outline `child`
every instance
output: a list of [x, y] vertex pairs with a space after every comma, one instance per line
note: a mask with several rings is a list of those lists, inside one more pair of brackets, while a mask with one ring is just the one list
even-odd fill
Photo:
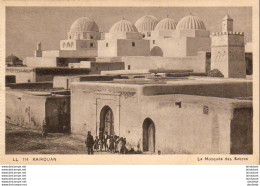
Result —
[[94, 146], [94, 150], [97, 151], [98, 151], [99, 147], [99, 141], [98, 136], [95, 137]]

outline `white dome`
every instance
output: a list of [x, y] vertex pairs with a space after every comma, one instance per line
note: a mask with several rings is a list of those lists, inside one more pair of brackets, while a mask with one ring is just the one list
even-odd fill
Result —
[[155, 31], [164, 30], [175, 30], [176, 28], [177, 22], [176, 22], [172, 19], [167, 17], [167, 18], [164, 19], [159, 22], [155, 28]]
[[139, 32], [149, 32], [154, 30], [159, 21], [157, 18], [151, 15], [146, 15], [142, 17], [137, 20], [135, 24], [136, 27]]
[[116, 22], [111, 28], [109, 32], [111, 33], [115, 33], [130, 32], [138, 32], [138, 31], [134, 24], [129, 21], [123, 19], [123, 20]]
[[190, 29], [199, 30], [206, 30], [206, 29], [205, 25], [201, 19], [196, 16], [190, 15], [187, 16], [181, 19], [177, 25], [176, 29], [181, 30], [192, 30]]
[[70, 28], [70, 32], [72, 33], [79, 32], [87, 32], [92, 31], [99, 32], [99, 29], [97, 25], [94, 20], [91, 19], [87, 17], [83, 17], [81, 18], [80, 18], [75, 21], [74, 22], [71, 26]]

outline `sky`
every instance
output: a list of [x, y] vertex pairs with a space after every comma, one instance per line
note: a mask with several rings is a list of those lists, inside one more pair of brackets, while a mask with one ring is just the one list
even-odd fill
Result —
[[59, 44], [60, 40], [66, 39], [71, 25], [75, 20], [81, 17], [86, 16], [95, 20], [101, 32], [108, 32], [112, 25], [123, 18], [134, 23], [141, 17], [145, 15], [153, 15], [160, 19], [162, 19], [168, 16], [178, 22], [182, 18], [187, 15], [192, 14], [199, 17], [204, 23], [207, 29], [212, 32], [221, 31], [221, 26], [222, 18], [228, 13], [234, 20], [234, 31], [245, 32], [245, 43], [252, 41], [252, 9], [249, 7], [238, 7], [234, 8], [222, 7], [209, 7], [203, 8], [198, 7], [194, 8], [190, 7], [143, 7], [139, 8], [135, 7], [117, 7], [113, 8], [109, 7], [7, 7], [6, 12], [6, 56], [13, 54], [22, 59], [26, 57], [33, 56], [38, 42], [41, 42], [43, 50], [52, 50], [59, 49]]

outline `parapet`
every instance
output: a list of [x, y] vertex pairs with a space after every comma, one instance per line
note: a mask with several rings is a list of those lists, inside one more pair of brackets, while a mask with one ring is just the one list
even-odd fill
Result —
[[211, 35], [212, 36], [229, 35], [242, 35], [243, 37], [244, 33], [245, 32], [239, 32], [227, 31], [225, 32], [212, 32]]

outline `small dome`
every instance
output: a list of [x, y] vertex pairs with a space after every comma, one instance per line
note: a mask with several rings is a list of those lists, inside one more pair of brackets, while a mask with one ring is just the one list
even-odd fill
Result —
[[134, 24], [129, 21], [123, 19], [123, 20], [116, 22], [111, 28], [109, 32], [112, 33], [130, 32], [138, 32], [138, 31]]
[[71, 26], [70, 28], [70, 32], [74, 33], [77, 32], [87, 32], [92, 31], [99, 32], [99, 30], [98, 26], [95, 22], [95, 21], [87, 17], [83, 17], [81, 18], [80, 18], [75, 21], [74, 22]]
[[164, 19], [159, 22], [155, 28], [155, 31], [164, 30], [175, 30], [176, 28], [177, 22], [176, 22], [172, 19], [167, 17], [167, 18]]
[[146, 15], [142, 17], [137, 20], [135, 24], [136, 27], [139, 32], [149, 32], [154, 30], [159, 21], [157, 18], [151, 15]]
[[194, 16], [190, 14], [190, 15], [187, 16], [181, 19], [177, 25], [176, 29], [181, 30], [188, 30], [192, 29], [197, 30], [206, 30], [206, 28], [202, 20], [196, 16]]
[[20, 61], [20, 59], [14, 55], [12, 54], [6, 57], [6, 62], [11, 62]]

